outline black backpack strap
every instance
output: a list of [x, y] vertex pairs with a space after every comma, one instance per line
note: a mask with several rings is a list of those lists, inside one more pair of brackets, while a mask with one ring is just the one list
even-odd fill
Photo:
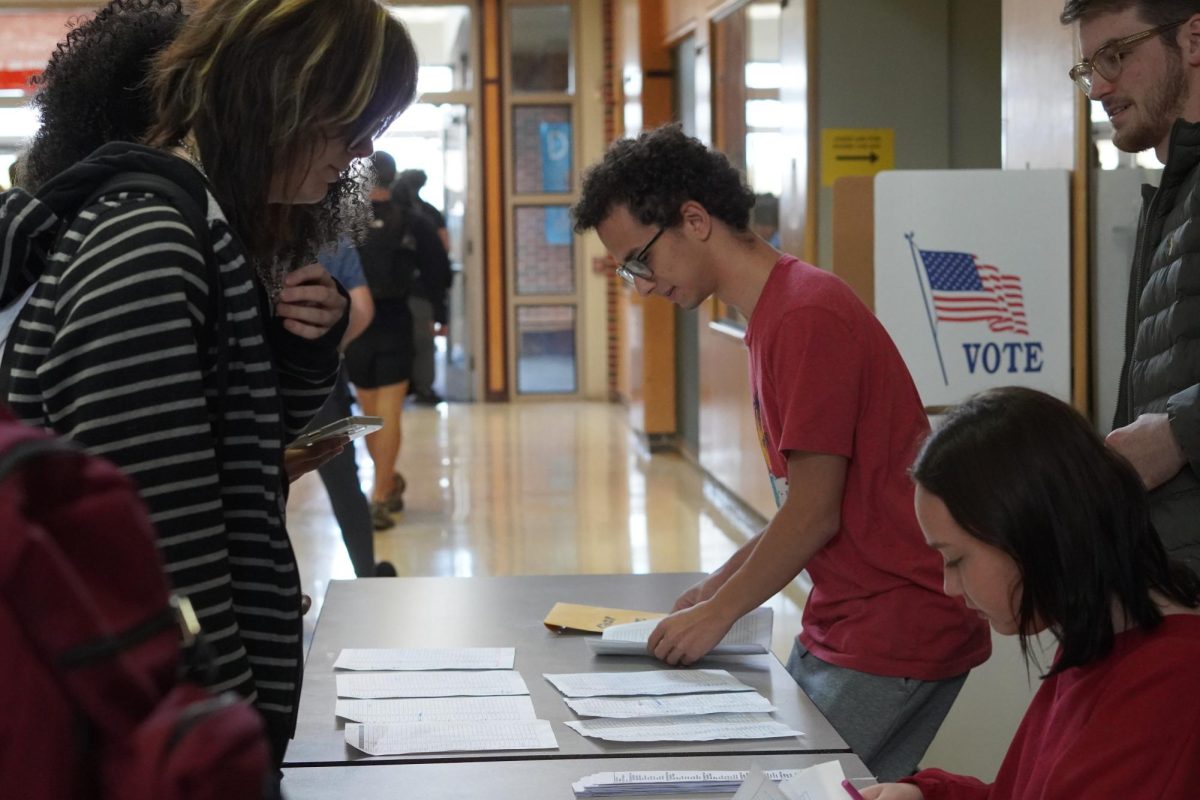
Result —
[[0, 453], [0, 480], [4, 479], [21, 467], [25, 462], [41, 456], [53, 454], [73, 454], [78, 455], [83, 452], [80, 448], [69, 441], [57, 438], [34, 438], [20, 441]]
[[[88, 208], [103, 196], [123, 192], [142, 192], [157, 195], [179, 211], [193, 232], [204, 260], [214, 301], [213, 306], [217, 324], [217, 408], [214, 447], [220, 447], [224, 422], [220, 404], [227, 393], [230, 353], [231, 324], [225, 312], [225, 295], [219, 267], [209, 232], [207, 216], [207, 193], [196, 196], [174, 181], [161, 175], [147, 172], [126, 172], [114, 176], [99, 187], [79, 209]], [[60, 234], [64, 234], [68, 226], [64, 226]]]

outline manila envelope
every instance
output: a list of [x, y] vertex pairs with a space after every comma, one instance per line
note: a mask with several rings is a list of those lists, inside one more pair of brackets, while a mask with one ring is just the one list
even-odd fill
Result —
[[600, 633], [606, 628], [612, 625], [666, 617], [667, 613], [629, 610], [582, 605], [558, 602], [551, 610], [544, 621], [545, 626], [554, 632], [561, 633], [567, 630]]

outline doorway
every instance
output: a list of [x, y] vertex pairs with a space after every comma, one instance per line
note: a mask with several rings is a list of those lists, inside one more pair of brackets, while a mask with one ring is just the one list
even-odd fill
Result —
[[404, 22], [417, 48], [420, 62], [418, 84], [419, 100], [374, 142], [375, 149], [389, 153], [396, 161], [397, 170], [420, 169], [427, 177], [419, 196], [440, 211], [445, 218], [453, 280], [448, 297], [448, 318], [441, 334], [435, 338], [435, 391], [451, 401], [473, 401], [481, 395], [475, 355], [481, 350], [483, 332], [476, 323], [482, 316], [482, 268], [479, 257], [481, 211], [472, 197], [478, 197], [478, 139], [473, 130], [477, 101], [475, 21], [471, 4], [433, 3], [388, 6], [392, 14]]

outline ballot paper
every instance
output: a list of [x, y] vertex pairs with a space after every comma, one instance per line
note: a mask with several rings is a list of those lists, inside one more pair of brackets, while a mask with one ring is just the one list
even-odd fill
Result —
[[786, 800], [846, 800], [849, 796], [842, 784], [845, 774], [839, 761], [828, 761], [800, 771], [778, 785]]
[[706, 669], [685, 670], [654, 670], [630, 672], [603, 672], [560, 674], [544, 674], [545, 678], [555, 686], [560, 692], [569, 697], [624, 696], [688, 694], [710, 692], [753, 691], [753, 688], [739, 681], [726, 670]]
[[[720, 642], [709, 651], [708, 655], [725, 655], [758, 654], [770, 652], [772, 638], [773, 610], [768, 607], [759, 607], [737, 620]], [[589, 647], [595, 655], [640, 655], [651, 656], [647, 649], [648, 639], [660, 620], [646, 620], [626, 624], [614, 625], [604, 630], [601, 637], [586, 640]]]
[[392, 723], [430, 721], [449, 721], [532, 720], [537, 718], [532, 702], [528, 696], [501, 696], [497, 697], [445, 697], [389, 699], [338, 699], [336, 705], [336, 716], [353, 722], [370, 723]]
[[370, 755], [393, 755], [444, 752], [559, 749], [549, 721], [544, 720], [526, 721], [499, 721], [472, 723], [458, 722], [424, 722], [389, 724], [368, 724], [348, 723], [345, 730], [345, 741], [353, 747]]
[[722, 714], [624, 719], [592, 719], [564, 722], [567, 726], [586, 737], [625, 742], [680, 741], [709, 741], [739, 739], [765, 739], [798, 736], [803, 734], [772, 718], [770, 714], [747, 713], [743, 714]]
[[734, 795], [733, 800], [787, 800], [787, 797], [776, 783], [755, 764], [743, 782]]
[[[575, 796], [581, 798], [596, 797], [643, 796], [712, 793], [733, 794], [751, 773], [744, 770], [656, 770], [650, 771], [603, 772], [586, 776], [572, 785]], [[799, 771], [794, 769], [765, 771], [764, 775], [776, 784]]]
[[772, 703], [756, 691], [728, 693], [708, 693], [696, 695], [679, 695], [659, 697], [620, 697], [564, 698], [564, 702], [579, 716], [614, 718], [629, 718], [659, 716], [693, 715], [740, 712], [770, 712], [776, 710]]
[[529, 690], [520, 674], [512, 671], [458, 672], [387, 672], [345, 673], [336, 675], [337, 697], [367, 699], [394, 698], [472, 696], [529, 695]]
[[366, 671], [377, 670], [468, 670], [513, 669], [516, 649], [512, 648], [480, 648], [347, 648], [342, 650], [334, 664], [335, 669]]
[[[804, 770], [792, 769], [763, 771], [753, 763], [750, 770], [659, 770], [594, 773], [572, 784], [574, 795], [579, 798], [695, 794], [734, 794], [740, 800], [846, 800], [850, 797], [840, 786], [842, 773], [840, 763], [833, 761]], [[789, 781], [803, 772], [809, 774], [786, 790], [773, 784]], [[874, 784], [874, 778], [853, 778], [850, 782], [862, 785]], [[815, 789], [812, 782], [813, 777], [819, 781]]]

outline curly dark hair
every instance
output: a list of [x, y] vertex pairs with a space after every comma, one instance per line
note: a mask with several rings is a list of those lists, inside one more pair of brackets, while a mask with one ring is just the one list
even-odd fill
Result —
[[60, 172], [89, 155], [101, 145], [114, 141], [140, 141], [153, 123], [153, 97], [146, 83], [154, 56], [173, 40], [185, 18], [180, 0], [111, 0], [89, 19], [75, 20], [64, 41], [58, 44], [43, 73], [32, 80], [37, 89], [32, 103], [43, 121], [22, 161], [22, 185], [32, 191]]
[[697, 139], [687, 136], [677, 122], [642, 134], [635, 139], [620, 139], [608, 149], [603, 159], [585, 172], [580, 199], [571, 209], [575, 231], [579, 233], [594, 228], [610, 215], [616, 206], [624, 204], [639, 223], [658, 226], [672, 226], [682, 222], [681, 207], [688, 199], [699, 203], [714, 217], [739, 231], [746, 231], [755, 198], [740, 174], [721, 153], [709, 149]]

